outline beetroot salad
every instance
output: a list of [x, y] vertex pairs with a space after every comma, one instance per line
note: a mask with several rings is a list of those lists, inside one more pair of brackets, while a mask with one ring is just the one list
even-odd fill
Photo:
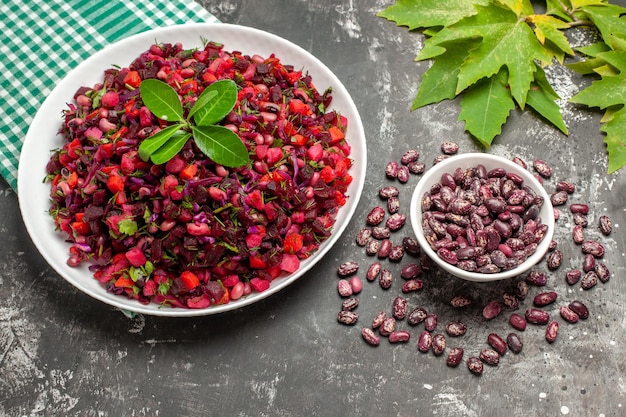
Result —
[[[350, 147], [345, 138], [347, 119], [330, 108], [332, 89], [319, 93], [309, 75], [286, 64], [273, 55], [267, 58], [225, 51], [222, 44], [207, 42], [203, 48], [185, 50], [181, 44], [154, 44], [127, 67], [106, 69], [101, 84], [78, 89], [63, 115], [64, 147], [54, 152], [47, 166], [51, 202], [50, 213], [70, 244], [68, 264], [75, 267], [86, 261], [95, 278], [110, 292], [146, 303], [185, 308], [205, 308], [266, 290], [274, 278], [297, 271], [302, 260], [312, 255], [330, 235], [339, 209], [345, 204], [351, 177]], [[168, 122], [157, 118], [143, 103], [138, 84], [151, 77], [168, 83], [178, 94], [187, 113], [204, 89], [217, 80], [230, 79], [236, 83], [238, 94], [234, 109], [219, 123], [237, 134], [248, 150], [250, 161], [244, 166], [235, 169], [219, 165], [201, 153], [192, 139], [187, 141], [180, 152], [167, 162], [159, 165], [140, 159], [137, 150], [142, 141], [168, 126]]]

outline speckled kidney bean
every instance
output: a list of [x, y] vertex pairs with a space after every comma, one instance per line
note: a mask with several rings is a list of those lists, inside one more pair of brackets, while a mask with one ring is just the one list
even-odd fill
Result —
[[547, 291], [538, 294], [534, 296], [533, 302], [535, 306], [542, 307], [550, 304], [556, 301], [556, 300], [558, 296], [556, 292], [552, 291]]
[[556, 249], [555, 250], [551, 252], [548, 256], [547, 261], [546, 263], [549, 270], [554, 271], [560, 267], [562, 262], [563, 254], [560, 250]]
[[399, 167], [397, 162], [395, 161], [391, 161], [386, 165], [385, 172], [386, 176], [393, 179], [397, 178], [398, 173], [398, 169]]
[[394, 330], [388, 337], [389, 342], [392, 343], [404, 343], [409, 342], [411, 336], [409, 332], [405, 330]]
[[602, 233], [607, 236], [611, 234], [612, 230], [612, 223], [611, 219], [607, 216], [602, 214], [599, 218], [599, 228]]
[[525, 161], [519, 157], [518, 158], [517, 156], [512, 158], [512, 162], [513, 162], [522, 167], [525, 169], [527, 169], [527, 165]]
[[528, 273], [525, 279], [527, 283], [538, 287], [545, 286], [547, 283], [547, 275], [541, 271], [537, 271], [533, 270]]
[[586, 228], [588, 225], [588, 220], [586, 215], [578, 212], [572, 214], [572, 219], [575, 225], [579, 225], [583, 228]]
[[350, 285], [352, 289], [353, 294], [357, 294], [361, 292], [363, 287], [363, 284], [361, 280], [358, 276], [353, 276], [348, 279]]
[[380, 198], [387, 199], [394, 197], [398, 197], [399, 193], [399, 189], [396, 186], [390, 185], [380, 188], [378, 192]]
[[374, 238], [370, 238], [367, 242], [365, 246], [366, 254], [370, 256], [372, 256], [377, 255], [380, 245], [380, 241]]
[[457, 153], [459, 149], [459, 145], [455, 142], [450, 141], [446, 141], [441, 144], [441, 151], [446, 155], [452, 155]]
[[444, 335], [440, 333], [439, 333], [432, 335], [432, 342], [431, 342], [433, 354], [436, 356], [439, 356], [443, 354], [445, 350], [446, 346], [446, 339]]
[[369, 228], [363, 228], [358, 231], [355, 239], [358, 246], [364, 247], [370, 239], [371, 235], [371, 229]]
[[387, 219], [385, 225], [392, 231], [396, 231], [403, 227], [406, 222], [406, 215], [405, 215], [401, 213], [394, 213]]
[[583, 253], [587, 254], [591, 254], [597, 258], [600, 258], [604, 256], [605, 250], [604, 246], [599, 242], [591, 240], [586, 240], [588, 241], [583, 242], [581, 248]]
[[453, 251], [443, 247], [444, 248], [439, 248], [436, 253], [442, 259], [449, 264], [454, 265], [458, 264], [459, 260], [457, 256]]
[[361, 333], [362, 337], [366, 342], [367, 343], [372, 346], [378, 346], [380, 342], [380, 340], [379, 336], [375, 334], [373, 330], [370, 328], [366, 327], [362, 329]]
[[574, 203], [570, 205], [570, 212], [575, 214], [577, 213], [585, 215], [587, 215], [589, 211], [589, 205], [585, 204]]
[[415, 263], [410, 263], [403, 266], [400, 272], [401, 277], [406, 280], [413, 279], [418, 277], [422, 274], [422, 270], [419, 264]]
[[582, 274], [581, 270], [577, 269], [568, 270], [565, 277], [567, 284], [572, 285], [574, 285], [579, 282], [582, 276]]
[[565, 204], [568, 200], [568, 196], [567, 192], [563, 191], [558, 191], [556, 192], [551, 194], [550, 196], [550, 200], [553, 206], [560, 206]]
[[515, 313], [512, 313], [509, 318], [509, 324], [514, 328], [519, 331], [523, 331], [525, 330], [527, 326], [527, 322], [525, 318], [519, 314]]
[[402, 259], [404, 255], [404, 248], [400, 245], [392, 245], [392, 246], [389, 253], [388, 259], [392, 262], [400, 262]]
[[426, 330], [431, 332], [435, 330], [438, 324], [438, 317], [435, 313], [431, 313], [426, 316], [426, 317], [424, 321], [424, 326]]
[[380, 311], [382, 312], [377, 313], [373, 319], [372, 322], [372, 326], [370, 326], [374, 329], [377, 329], [382, 325], [384, 321], [387, 317], [387, 313], [384, 311]]
[[374, 206], [367, 215], [366, 217], [366, 221], [368, 225], [374, 226], [379, 225], [383, 220], [385, 216], [385, 210], [383, 207], [379, 206]]
[[351, 297], [347, 299], [345, 299], [342, 303], [342, 307], [341, 309], [345, 311], [351, 311], [357, 308], [359, 304], [359, 299], [355, 297]]
[[575, 186], [572, 182], [565, 181], [561, 180], [563, 181], [558, 181], [556, 184], [556, 190], [559, 191], [565, 191], [566, 193], [571, 194], [575, 191]]
[[390, 197], [387, 201], [387, 210], [390, 214], [394, 214], [398, 212], [400, 209], [400, 202], [399, 198], [395, 197]]
[[588, 272], [594, 270], [596, 264], [596, 260], [594, 256], [590, 254], [586, 254], [583, 258], [582, 267], [583, 272], [587, 273]]
[[386, 289], [390, 288], [392, 284], [393, 280], [393, 276], [391, 271], [385, 268], [383, 268], [380, 273], [379, 276], [379, 284], [381, 288]]
[[398, 296], [394, 298], [392, 305], [392, 316], [398, 320], [402, 320], [406, 317], [407, 313], [407, 301], [404, 297]]
[[342, 310], [338, 313], [337, 318], [338, 322], [348, 325], [354, 325], [358, 320], [358, 313], [351, 311]]
[[418, 160], [420, 155], [419, 151], [412, 149], [405, 151], [402, 155], [400, 159], [400, 161], [403, 165], [407, 165], [412, 162], [414, 162]]
[[396, 319], [393, 317], [386, 317], [378, 329], [380, 335], [387, 337], [388, 336], [395, 330], [396, 323]]
[[533, 167], [537, 172], [540, 175], [545, 178], [549, 178], [552, 174], [552, 170], [550, 166], [544, 161], [540, 159], [537, 159], [532, 162]]
[[464, 353], [464, 349], [461, 347], [454, 347], [449, 350], [446, 360], [446, 362], [447, 366], [451, 367], [455, 367], [459, 366], [462, 361], [462, 360]]
[[476, 375], [482, 375], [484, 368], [483, 362], [477, 357], [472, 356], [467, 359], [467, 366], [470, 372]]
[[515, 294], [520, 300], [524, 300], [526, 297], [529, 291], [529, 286], [527, 282], [525, 281], [518, 281], [514, 289]]
[[377, 255], [379, 259], [385, 259], [388, 257], [391, 250], [392, 244], [391, 240], [387, 239], [384, 239], [380, 241], [380, 242], [378, 250]]
[[338, 275], [342, 277], [346, 277], [354, 274], [358, 271], [359, 267], [358, 263], [354, 261], [346, 261], [339, 266], [337, 270]]
[[570, 302], [568, 306], [568, 307], [578, 315], [580, 319], [585, 320], [589, 317], [589, 311], [587, 307], [582, 301], [578, 300], [573, 300], [575, 301]]
[[410, 173], [411, 175], [409, 168], [406, 166], [400, 166], [397, 171], [397, 180], [401, 183], [406, 183], [408, 182], [410, 178]]
[[503, 305], [499, 300], [494, 300], [485, 305], [482, 311], [482, 316], [487, 320], [492, 320], [501, 314], [503, 309]]
[[367, 281], [374, 281], [378, 276], [381, 270], [382, 266], [380, 262], [378, 261], [374, 261], [368, 268], [366, 272], [366, 277]]
[[603, 283], [605, 283], [609, 281], [611, 275], [609, 270], [607, 266], [604, 263], [600, 262], [596, 262], [595, 266], [594, 271], [597, 275], [599, 280]]
[[416, 239], [415, 239], [411, 237], [407, 236], [402, 238], [402, 245], [406, 253], [408, 253], [415, 256], [419, 256], [421, 251], [418, 243]]
[[459, 308], [467, 306], [471, 304], [472, 300], [469, 296], [465, 295], [459, 295], [454, 297], [450, 300], [450, 304], [452, 307]]
[[487, 343], [501, 356], [505, 354], [507, 350], [507, 345], [505, 340], [497, 334], [495, 333], [490, 333], [487, 338]]
[[519, 299], [512, 293], [508, 292], [503, 294], [503, 302], [506, 307], [512, 310], [518, 309], [519, 305]]
[[564, 305], [559, 307], [559, 312], [561, 317], [566, 321], [573, 324], [577, 322], [578, 322], [579, 318], [578, 314], [577, 314], [571, 309], [567, 306]]
[[403, 284], [401, 288], [402, 293], [408, 293], [418, 291], [422, 289], [423, 287], [423, 282], [419, 279], [415, 278], [417, 279], [414, 279], [406, 280]]
[[545, 335], [545, 339], [550, 343], [551, 343], [555, 342], [557, 338], [559, 325], [558, 322], [553, 320], [549, 322], [546, 328]]
[[525, 315], [526, 320], [528, 323], [540, 325], [547, 324], [550, 319], [549, 313], [544, 310], [536, 308], [530, 308], [526, 310]]
[[463, 322], [457, 321], [453, 321], [455, 322], [451, 322], [447, 323], [445, 329], [447, 334], [453, 337], [456, 337], [464, 335], [467, 331], [467, 327]]
[[340, 279], [337, 283], [337, 290], [340, 296], [343, 297], [349, 297], [353, 295], [353, 291], [351, 286], [348, 280], [344, 279]]
[[507, 335], [507, 344], [510, 350], [515, 353], [519, 353], [522, 351], [523, 347], [523, 342], [521, 338], [518, 334], [514, 333], [511, 333]]
[[417, 344], [418, 350], [423, 353], [427, 353], [430, 349], [432, 345], [432, 335], [429, 331], [425, 330], [420, 333]]
[[383, 240], [381, 239], [386, 239], [390, 237], [391, 233], [390, 229], [384, 226], [374, 226], [371, 230], [371, 236], [376, 239]]
[[581, 288], [585, 290], [588, 290], [596, 286], [598, 281], [598, 276], [595, 271], [589, 271], [582, 277], [581, 282]]
[[408, 314], [407, 323], [410, 325], [414, 326], [424, 321], [428, 314], [426, 310], [422, 307], [418, 307], [414, 309]]
[[424, 173], [426, 168], [425, 163], [424, 163], [420, 161], [415, 161], [408, 163], [407, 166], [409, 170], [412, 174], [416, 174], [418, 175]]
[[574, 242], [574, 243], [579, 245], [583, 243], [585, 239], [583, 226], [579, 224], [573, 227], [572, 232], [572, 238]]
[[493, 349], [485, 348], [480, 351], [479, 356], [480, 360], [485, 363], [491, 366], [497, 366], [499, 363], [500, 357], [499, 353], [495, 350]]

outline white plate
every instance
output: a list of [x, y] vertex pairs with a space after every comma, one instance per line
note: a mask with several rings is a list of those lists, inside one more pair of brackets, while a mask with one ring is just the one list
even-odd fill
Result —
[[[79, 65], [62, 80], [47, 98], [37, 113], [28, 132], [22, 149], [18, 173], [18, 191], [20, 207], [26, 227], [36, 247], [52, 268], [70, 283], [85, 293], [112, 306], [140, 313], [164, 316], [198, 316], [233, 310], [258, 301], [289, 285], [308, 271], [329, 251], [345, 229], [357, 206], [364, 184], [367, 152], [364, 131], [357, 109], [348, 92], [339, 80], [322, 62], [300, 47], [275, 35], [257, 29], [227, 24], [203, 24], [181, 25], [156, 29], [133, 36], [106, 47]], [[292, 274], [274, 280], [269, 289], [223, 305], [211, 306], [204, 309], [188, 309], [161, 307], [154, 303], [147, 305], [109, 293], [93, 277], [86, 265], [76, 268], [69, 267], [66, 263], [69, 245], [61, 234], [55, 231], [53, 220], [48, 213], [50, 184], [42, 182], [46, 174], [45, 168], [53, 149], [62, 147], [63, 138], [56, 133], [61, 125], [61, 112], [72, 99], [74, 93], [80, 86], [91, 86], [102, 80], [104, 70], [115, 65], [127, 66], [154, 42], [165, 43], [181, 42], [186, 49], [202, 46], [202, 39], [223, 43], [226, 51], [237, 51], [251, 55], [256, 54], [266, 57], [273, 53], [284, 63], [306, 71], [311, 75], [317, 88], [323, 92], [328, 86], [333, 88], [332, 108], [346, 116], [349, 122], [346, 136], [352, 148], [351, 158], [355, 161], [350, 172], [354, 179], [348, 190], [349, 197], [345, 206], [340, 209], [331, 237], [323, 243], [315, 254], [302, 262], [299, 270]]]

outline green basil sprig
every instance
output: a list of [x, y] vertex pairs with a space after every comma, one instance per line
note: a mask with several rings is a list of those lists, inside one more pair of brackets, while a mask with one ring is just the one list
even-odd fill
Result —
[[165, 82], [155, 79], [146, 79], [140, 83], [140, 92], [143, 103], [158, 118], [168, 122], [174, 122], [143, 141], [138, 148], [140, 158], [145, 161], [149, 160], [156, 164], [163, 164], [175, 156], [183, 147], [189, 138], [193, 137], [196, 144], [202, 152], [216, 163], [228, 167], [239, 167], [247, 164], [249, 160], [248, 150], [239, 137], [232, 131], [222, 126], [216, 124], [225, 118], [234, 107], [237, 99], [237, 85], [231, 80], [220, 80], [211, 84], [201, 93], [185, 119], [182, 104], [176, 91]]

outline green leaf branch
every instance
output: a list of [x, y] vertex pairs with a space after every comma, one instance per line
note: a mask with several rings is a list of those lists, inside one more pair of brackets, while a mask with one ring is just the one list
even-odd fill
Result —
[[[569, 133], [561, 114], [558, 95], [551, 86], [544, 69], [550, 65], [564, 64], [572, 70], [584, 75], [594, 75], [597, 79], [592, 84], [571, 98], [570, 102], [605, 111], [601, 129], [605, 134], [608, 157], [608, 173], [614, 172], [626, 165], [626, 20], [626, 8], [611, 4], [606, 0], [547, 0], [543, 3], [526, 0], [399, 0], [377, 14], [412, 31], [419, 30], [427, 37], [424, 46], [416, 57], [416, 61], [431, 60], [433, 65], [423, 74], [417, 94], [411, 106], [412, 110], [445, 100], [461, 97], [459, 119], [465, 122], [465, 130], [487, 148], [500, 133], [512, 110], [517, 107], [523, 110], [530, 109], [565, 135]], [[598, 31], [601, 42], [573, 49], [566, 35], [568, 30], [583, 25]]]
[[149, 160], [156, 164], [163, 164], [179, 153], [187, 141], [192, 137], [199, 149], [215, 163], [229, 167], [236, 167], [246, 165], [249, 160], [248, 150], [239, 137], [233, 132], [225, 127], [216, 124], [223, 120], [234, 107], [237, 99], [237, 85], [231, 80], [220, 80], [211, 84], [198, 96], [197, 100], [185, 117], [183, 107], [177, 92], [169, 85], [157, 79], [146, 79], [140, 83], [141, 98], [148, 109], [159, 119], [173, 123], [162, 129], [142, 142], [138, 148], [139, 156], [145, 161]]

